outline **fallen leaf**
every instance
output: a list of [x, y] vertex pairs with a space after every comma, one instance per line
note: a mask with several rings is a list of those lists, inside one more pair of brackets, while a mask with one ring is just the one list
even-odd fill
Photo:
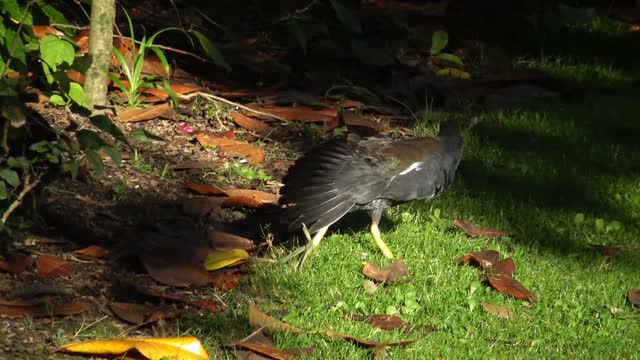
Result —
[[411, 281], [412, 279], [408, 272], [408, 268], [400, 258], [392, 263], [382, 268], [370, 262], [366, 263], [361, 272], [366, 276], [374, 280], [387, 284], [392, 284], [402, 282], [402, 283]]
[[76, 254], [87, 256], [93, 258], [104, 258], [108, 257], [110, 251], [106, 249], [99, 246], [92, 245], [82, 249], [74, 251], [75, 255]]
[[[194, 84], [170, 84], [170, 90], [177, 95], [184, 95], [189, 93], [199, 91], [203, 89], [199, 86]], [[145, 88], [142, 92], [147, 95], [151, 95], [161, 101], [165, 101], [169, 98], [169, 94], [165, 89], [155, 88]]]
[[631, 303], [636, 305], [640, 305], [640, 288], [633, 288], [635, 289], [630, 289], [628, 292], [628, 298]]
[[139, 284], [133, 283], [127, 283], [131, 288], [141, 294], [152, 297], [171, 301], [176, 302], [188, 304], [214, 312], [217, 308], [217, 304], [210, 301], [198, 300], [192, 300], [176, 295], [171, 294], [140, 286]]
[[202, 146], [212, 146], [219, 147], [224, 153], [229, 153], [233, 156], [241, 157], [254, 164], [261, 164], [264, 160], [264, 152], [256, 146], [242, 141], [228, 139], [209, 133], [196, 133], [196, 138]]
[[165, 113], [169, 108], [169, 103], [164, 103], [149, 107], [141, 108], [132, 108], [126, 109], [120, 112], [118, 117], [118, 121], [123, 122], [137, 122], [151, 120], [156, 118]]
[[222, 207], [229, 208], [260, 208], [263, 204], [262, 202], [253, 197], [243, 196], [232, 196], [225, 199], [222, 203]]
[[235, 288], [240, 280], [241, 276], [240, 273], [234, 272], [223, 272], [216, 275], [212, 275], [212, 279], [211, 282], [213, 286], [219, 289], [230, 290]]
[[372, 129], [378, 132], [382, 132], [387, 130], [388, 126], [382, 123], [380, 123], [368, 118], [367, 117], [355, 112], [342, 112], [342, 118], [345, 124], [349, 127], [363, 127]]
[[244, 115], [244, 114], [237, 112], [233, 112], [231, 115], [235, 123], [245, 129], [253, 132], [263, 137], [269, 136], [274, 130], [274, 128], [263, 121], [257, 120]]
[[185, 287], [193, 285], [198, 286], [203, 286], [208, 284], [210, 280], [210, 276], [206, 268], [202, 265], [164, 259], [147, 255], [143, 255], [139, 257], [147, 271], [154, 280], [167, 285], [179, 287]]
[[255, 199], [263, 204], [277, 204], [278, 202], [279, 196], [275, 194], [262, 191], [258, 190], [248, 189], [225, 189], [224, 192], [230, 197], [249, 197]]
[[365, 339], [344, 335], [337, 333], [331, 329], [325, 329], [326, 334], [333, 339], [346, 340], [354, 343], [361, 346], [368, 347], [373, 347], [400, 346], [406, 346], [415, 343], [418, 339], [403, 340], [397, 341], [382, 342]]
[[280, 360], [291, 360], [296, 359], [298, 357], [284, 350], [277, 349], [277, 348], [271, 345], [263, 344], [254, 342], [250, 342], [239, 340], [236, 341], [234, 341], [234, 344], [249, 349], [254, 352], [263, 355], [267, 356], [269, 358]]
[[222, 204], [226, 198], [220, 197], [212, 197], [202, 196], [192, 198], [184, 199], [180, 201], [181, 207], [182, 212], [186, 215], [199, 218], [210, 214], [217, 216], [221, 218], [222, 208]]
[[232, 130], [230, 130], [223, 133], [222, 133], [221, 137], [225, 138], [226, 139], [235, 140], [236, 136], [235, 137], [235, 132]]
[[482, 304], [485, 311], [496, 316], [504, 318], [512, 319], [516, 317], [516, 314], [510, 310], [505, 307], [493, 304], [483, 302]]
[[285, 120], [292, 121], [321, 122], [330, 122], [338, 116], [338, 108], [330, 108], [314, 109], [303, 106], [290, 107], [267, 104], [247, 104], [246, 106], [252, 109], [273, 115]]
[[86, 311], [92, 308], [94, 305], [88, 302], [76, 301], [60, 305], [52, 304], [45, 298], [42, 298], [34, 301], [14, 300], [4, 300], [0, 299], [0, 315], [11, 317], [18, 317], [29, 316], [35, 318], [55, 316], [66, 316], [78, 314]]
[[456, 68], [451, 67], [447, 67], [437, 71], [436, 74], [437, 76], [446, 77], [450, 77], [456, 79], [466, 80], [470, 80], [471, 79], [471, 75], [467, 72], [463, 70]]
[[214, 251], [208, 254], [204, 261], [204, 265], [207, 270], [215, 270], [234, 265], [244, 263], [250, 256], [245, 250], [241, 249], [233, 249], [225, 251]]
[[485, 250], [477, 252], [466, 255], [456, 261], [460, 265], [462, 265], [472, 261], [483, 269], [489, 268], [498, 262], [499, 256], [499, 252], [494, 250]]
[[509, 236], [513, 235], [513, 232], [509, 231], [493, 229], [486, 228], [482, 228], [469, 222], [461, 220], [454, 220], [452, 224], [459, 228], [469, 236], [474, 237], [478, 236], [491, 238], [503, 236]]
[[50, 25], [32, 25], [31, 28], [33, 32], [33, 34], [36, 38], [41, 39], [49, 35], [54, 35], [60, 37], [65, 37], [66, 35], [60, 30]]
[[621, 246], [606, 246], [602, 245], [604, 246], [599, 246], [599, 249], [602, 255], [608, 257], [614, 257], [619, 256], [623, 254], [624, 250]]
[[33, 260], [30, 255], [16, 254], [10, 254], [7, 258], [7, 260], [0, 260], [0, 269], [9, 272], [13, 274], [18, 274], [23, 272], [32, 266]]
[[147, 358], [153, 360], [159, 360], [169, 357], [184, 360], [208, 360], [209, 356], [197, 338], [193, 337], [183, 337], [179, 338], [148, 338], [142, 339], [128, 338], [109, 340], [101, 340], [67, 344], [61, 347], [58, 351], [96, 355], [104, 355], [108, 354], [112, 355], [121, 356], [134, 349]]
[[108, 304], [109, 309], [119, 318], [127, 322], [138, 325], [144, 323], [148, 315], [149, 314], [155, 311], [155, 309], [145, 305], [132, 303], [112, 302]]
[[514, 261], [510, 258], [506, 258], [496, 263], [491, 267], [490, 272], [494, 277], [497, 276], [507, 278], [512, 278], [515, 271], [515, 265]]
[[495, 289], [500, 292], [505, 293], [515, 298], [528, 301], [532, 303], [537, 301], [537, 296], [533, 293], [528, 290], [518, 281], [508, 277], [504, 276], [487, 276], [487, 280], [491, 285]]
[[366, 279], [363, 281], [363, 285], [367, 293], [371, 294], [375, 293], [378, 289], [378, 286], [372, 280]]
[[255, 250], [256, 246], [254, 242], [250, 239], [240, 236], [232, 234], [217, 230], [209, 230], [207, 236], [209, 245], [214, 249], [218, 251], [222, 251], [234, 249], [242, 249], [246, 251], [250, 251]]
[[248, 317], [249, 323], [253, 328], [257, 328], [264, 327], [264, 330], [270, 333], [281, 331], [289, 332], [298, 334], [302, 332], [302, 330], [298, 328], [292, 326], [274, 318], [268, 315], [263, 312], [253, 304], [249, 305]]
[[40, 236], [28, 236], [24, 241], [25, 245], [28, 246], [33, 246], [45, 244], [66, 244], [67, 242], [66, 240], [56, 239]]
[[220, 188], [214, 185], [205, 184], [199, 183], [187, 182], [184, 186], [188, 189], [199, 194], [204, 195], [225, 196], [229, 196], [226, 192]]
[[75, 273], [75, 269], [68, 263], [64, 260], [58, 257], [50, 255], [40, 255], [36, 260], [36, 267], [38, 271], [39, 276], [43, 278], [47, 279], [64, 276], [69, 276]]

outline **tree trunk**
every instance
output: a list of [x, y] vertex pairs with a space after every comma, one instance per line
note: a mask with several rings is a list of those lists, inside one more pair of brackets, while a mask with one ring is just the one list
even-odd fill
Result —
[[91, 64], [85, 75], [84, 89], [87, 96], [87, 102], [90, 110], [94, 115], [103, 113], [103, 109], [95, 109], [94, 106], [104, 106], [106, 101], [108, 74], [111, 58], [113, 42], [113, 28], [115, 17], [115, 0], [93, 0], [91, 7], [91, 25], [89, 37], [89, 54], [92, 59]]

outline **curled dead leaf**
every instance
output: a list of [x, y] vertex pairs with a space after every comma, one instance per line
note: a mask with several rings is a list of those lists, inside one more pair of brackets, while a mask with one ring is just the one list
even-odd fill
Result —
[[262, 137], [266, 137], [270, 135], [274, 130], [274, 128], [263, 121], [254, 119], [247, 116], [241, 113], [237, 112], [233, 112], [231, 115], [235, 123], [247, 130], [254, 132]]
[[484, 251], [475, 252], [464, 256], [457, 260], [457, 264], [461, 265], [465, 264], [469, 262], [473, 262], [479, 266], [483, 269], [489, 268], [498, 262], [499, 256], [499, 252], [494, 250], [482, 250]]
[[256, 247], [255, 243], [250, 239], [240, 236], [232, 234], [217, 230], [209, 230], [207, 236], [209, 244], [212, 248], [218, 251], [222, 251], [234, 249], [242, 249], [246, 251], [253, 251]]
[[503, 318], [512, 319], [516, 317], [516, 314], [507, 308], [505, 307], [494, 304], [487, 303], [483, 302], [482, 305], [484, 310], [489, 313]]
[[498, 262], [492, 266], [489, 272], [494, 276], [498, 276], [506, 278], [512, 278], [515, 271], [515, 265], [514, 261], [510, 258], [506, 258]]
[[242, 141], [228, 139], [209, 133], [199, 133], [195, 137], [202, 146], [210, 146], [219, 147], [223, 152], [228, 153], [233, 156], [244, 158], [249, 162], [255, 164], [261, 164], [264, 160], [264, 154], [262, 150], [256, 146]]
[[83, 255], [88, 257], [95, 258], [104, 258], [108, 257], [110, 251], [102, 247], [94, 245], [92, 245], [85, 248], [78, 250], [74, 251], [75, 254]]
[[31, 267], [33, 263], [33, 259], [30, 255], [18, 254], [10, 254], [5, 261], [0, 258], [0, 269], [14, 274], [18, 274], [23, 272]]
[[258, 328], [263, 327], [266, 333], [271, 333], [281, 331], [289, 332], [298, 334], [302, 332], [302, 330], [298, 328], [292, 326], [274, 318], [266, 314], [253, 304], [250, 304], [248, 314], [249, 324], [254, 328]]
[[366, 276], [374, 280], [387, 284], [394, 284], [400, 282], [404, 283], [412, 280], [407, 268], [402, 259], [399, 259], [384, 267], [380, 267], [370, 262], [366, 263], [361, 272]]
[[630, 289], [628, 292], [628, 298], [631, 303], [635, 305], [640, 305], [640, 288], [633, 288], [635, 289]]
[[28, 316], [34, 318], [57, 316], [64, 316], [75, 315], [86, 311], [93, 307], [92, 303], [80, 301], [76, 301], [63, 304], [57, 304], [51, 303], [46, 297], [32, 301], [18, 300], [6, 300], [0, 299], [0, 315], [10, 317], [19, 317]]
[[118, 117], [118, 121], [123, 122], [137, 122], [151, 120], [156, 118], [160, 116], [166, 112], [169, 108], [169, 103], [162, 103], [154, 106], [142, 108], [132, 108], [126, 109], [120, 112]]
[[403, 340], [397, 341], [382, 342], [360, 338], [350, 336], [337, 333], [331, 329], [324, 329], [325, 333], [332, 339], [346, 340], [361, 346], [373, 348], [373, 347], [400, 346], [406, 346], [415, 343], [418, 339]]
[[59, 351], [96, 355], [112, 355], [121, 356], [135, 349], [146, 358], [151, 359], [159, 359], [169, 356], [173, 358], [184, 360], [208, 360], [209, 356], [197, 338], [193, 337], [183, 337], [181, 338], [146, 338], [142, 339], [128, 338], [109, 340], [100, 340], [66, 344], [59, 349]]
[[38, 271], [38, 275], [43, 278], [47, 279], [64, 276], [69, 276], [74, 274], [75, 270], [71, 264], [60, 258], [55, 256], [44, 254], [46, 255], [40, 255], [36, 260], [36, 267]]
[[503, 276], [487, 276], [487, 280], [493, 288], [500, 292], [505, 293], [517, 299], [526, 300], [532, 303], [537, 301], [537, 296], [533, 293], [525, 288], [520, 282], [509, 277]]
[[478, 236], [490, 238], [505, 236], [509, 236], [513, 235], [513, 232], [509, 231], [494, 229], [487, 228], [483, 228], [466, 221], [462, 220], [454, 220], [452, 224], [459, 228], [469, 236], [474, 237]]
[[200, 264], [194, 264], [181, 261], [177, 261], [174, 259], [166, 259], [143, 254], [140, 259], [146, 270], [154, 280], [167, 285], [179, 287], [185, 287], [193, 285], [198, 286], [203, 286], [208, 284], [210, 280], [210, 276], [207, 270]]

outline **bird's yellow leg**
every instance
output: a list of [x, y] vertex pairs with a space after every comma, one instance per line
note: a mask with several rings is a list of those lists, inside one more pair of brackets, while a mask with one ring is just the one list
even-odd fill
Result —
[[385, 257], [390, 258], [390, 259], [394, 258], [393, 254], [391, 251], [384, 242], [381, 237], [380, 230], [379, 230], [377, 222], [372, 222], [370, 227], [370, 231], [372, 235], [374, 240], [383, 253]]
[[[303, 265], [307, 258], [310, 254], [319, 244], [328, 230], [329, 226], [325, 226], [316, 232], [313, 237], [307, 245], [306, 250], [303, 255], [296, 269], [300, 269]], [[309, 237], [308, 231], [305, 231], [305, 236]]]

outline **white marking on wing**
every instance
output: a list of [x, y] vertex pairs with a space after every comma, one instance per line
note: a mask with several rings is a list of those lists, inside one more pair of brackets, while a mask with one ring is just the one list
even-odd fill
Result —
[[422, 162], [414, 162], [406, 169], [400, 173], [398, 174], [401, 175], [405, 175], [415, 170], [416, 171], [420, 171], [422, 168], [419, 166], [422, 165]]

